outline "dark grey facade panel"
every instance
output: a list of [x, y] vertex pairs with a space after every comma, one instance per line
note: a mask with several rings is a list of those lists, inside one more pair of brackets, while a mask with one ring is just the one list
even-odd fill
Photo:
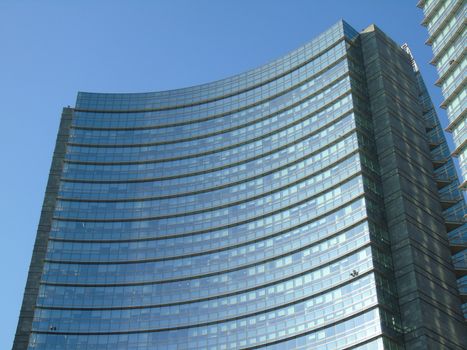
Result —
[[[378, 85], [380, 88], [369, 89], [370, 102], [376, 131], [375, 135], [380, 165], [382, 169], [382, 179], [388, 227], [391, 238], [393, 259], [406, 347], [411, 348], [437, 349], [442, 348], [461, 348], [465, 342], [465, 328], [456, 291], [456, 281], [450, 260], [450, 254], [446, 239], [447, 235], [434, 179], [427, 174], [433, 173], [428, 145], [425, 139], [418, 133], [411, 132], [404, 136], [404, 131], [410, 128], [404, 125], [409, 123], [418, 129], [424, 128], [422, 108], [418, 104], [418, 94], [415, 74], [409, 74], [412, 70], [410, 62], [403, 54], [400, 48], [375, 27], [371, 27], [361, 35], [368, 86]], [[420, 109], [411, 119], [404, 113], [397, 113], [397, 110], [405, 110], [409, 107]], [[391, 104], [410, 104], [402, 109]], [[426, 315], [430, 315], [438, 322], [429, 322]], [[397, 152], [386, 152], [390, 144]]]
[[35, 243], [30, 266], [22, 304], [16, 333], [13, 346], [13, 350], [20, 349], [27, 349], [32, 328], [32, 325], [38, 292], [42, 274], [44, 261], [46, 254], [49, 235], [60, 179], [62, 173], [67, 141], [69, 136], [69, 130], [71, 123], [73, 110], [70, 108], [64, 108], [62, 114], [54, 152], [43, 204]]

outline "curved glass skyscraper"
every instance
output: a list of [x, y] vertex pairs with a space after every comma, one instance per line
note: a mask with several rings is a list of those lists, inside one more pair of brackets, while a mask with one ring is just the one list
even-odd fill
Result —
[[[425, 350], [425, 344], [442, 344], [454, 349], [462, 346], [463, 323], [443, 218], [438, 198], [415, 77], [407, 55], [374, 26], [360, 34], [341, 21], [314, 40], [282, 58], [257, 69], [213, 83], [178, 90], [138, 94], [111, 94], [79, 93], [76, 106], [64, 110], [14, 349], [344, 349], [404, 349], [404, 344]], [[440, 322], [427, 323], [427, 311]], [[397, 82], [388, 79], [398, 74]]]

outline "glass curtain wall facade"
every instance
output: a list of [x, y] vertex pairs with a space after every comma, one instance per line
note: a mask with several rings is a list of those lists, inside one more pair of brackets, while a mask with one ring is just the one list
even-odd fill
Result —
[[463, 179], [462, 188], [467, 190], [467, 130], [466, 109], [467, 105], [466, 74], [467, 61], [466, 56], [466, 29], [467, 7], [465, 0], [420, 0], [417, 5], [423, 9], [424, 15], [422, 25], [426, 26], [429, 34], [426, 44], [431, 45], [434, 55], [431, 63], [436, 66], [439, 76], [435, 84], [441, 88], [445, 99], [440, 106], [447, 110], [448, 122], [447, 130], [452, 133], [455, 146], [454, 155], [458, 156]]
[[[406, 53], [373, 25], [361, 34], [341, 21], [309, 43], [266, 66], [213, 83], [171, 91], [135, 94], [79, 93], [75, 108], [64, 109], [15, 341], [13, 349], [345, 349], [434, 349], [444, 346], [460, 350], [465, 340], [460, 302], [426, 136], [416, 77]], [[405, 138], [408, 130], [414, 148], [404, 153], [395, 129]], [[390, 74], [381, 69], [388, 55], [392, 63]], [[394, 71], [404, 78], [396, 82], [387, 80]], [[410, 173], [411, 188], [406, 186], [405, 172]]]
[[[458, 200], [462, 195], [456, 187], [464, 191], [467, 189], [467, 134], [466, 103], [467, 99], [466, 80], [466, 68], [467, 64], [466, 53], [466, 22], [467, 6], [465, 0], [420, 0], [417, 5], [424, 10], [424, 18], [421, 24], [427, 27], [429, 35], [426, 44], [431, 46], [434, 54], [431, 64], [436, 66], [439, 76], [435, 84], [441, 88], [445, 99], [440, 106], [446, 110], [448, 118], [448, 125], [446, 130], [452, 133], [455, 148], [452, 154], [458, 157], [459, 164], [463, 179], [459, 185], [457, 180], [440, 183], [440, 195], [444, 202], [444, 207], [450, 206], [445, 210], [448, 223], [448, 230], [459, 287], [462, 298], [464, 316], [467, 320], [467, 230], [465, 222], [465, 203], [460, 204]], [[433, 150], [438, 153], [436, 157], [440, 165], [451, 162], [449, 147], [444, 143], [438, 143], [432, 143]], [[433, 106], [427, 105], [427, 111], [434, 110]], [[449, 171], [442, 176], [455, 179], [454, 175], [446, 176]], [[424, 100], [431, 104], [429, 97]]]

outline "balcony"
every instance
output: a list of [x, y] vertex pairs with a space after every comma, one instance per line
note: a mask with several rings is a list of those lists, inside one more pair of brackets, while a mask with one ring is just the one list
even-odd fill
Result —
[[452, 260], [457, 278], [459, 278], [467, 276], [467, 249], [464, 249], [464, 250], [452, 256]]
[[456, 254], [467, 248], [467, 224], [465, 224], [457, 228], [452, 231], [448, 232], [448, 237], [452, 254]]
[[462, 193], [461, 192], [458, 187], [459, 187], [458, 181], [452, 181], [450, 185], [443, 188], [438, 191], [439, 196], [441, 201], [453, 201], [457, 202], [463, 199]]
[[454, 166], [452, 162], [448, 162], [443, 165], [434, 169], [434, 178], [437, 184], [438, 189], [439, 189], [443, 188], [448, 185], [453, 181], [457, 180], [457, 174], [454, 168]]
[[443, 216], [445, 220], [446, 226], [447, 231], [449, 232], [454, 230], [461, 226], [465, 223], [465, 218], [466, 210], [464, 201], [459, 201], [459, 202], [447, 209], [443, 211]]
[[[458, 287], [460, 294], [462, 302], [463, 303], [467, 303], [467, 277], [464, 277], [457, 280]], [[463, 305], [464, 315], [467, 313], [467, 304], [465, 304]]]

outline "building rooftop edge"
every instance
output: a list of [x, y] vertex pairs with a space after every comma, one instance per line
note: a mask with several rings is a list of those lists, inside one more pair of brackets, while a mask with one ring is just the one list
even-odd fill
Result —
[[152, 97], [161, 96], [172, 94], [188, 92], [191, 90], [200, 92], [202, 90], [211, 88], [244, 78], [249, 75], [258, 74], [260, 71], [281, 63], [281, 62], [303, 50], [319, 42], [321, 39], [340, 26], [345, 37], [344, 28], [349, 28], [355, 31], [352, 26], [342, 19], [341, 19], [331, 26], [330, 27], [299, 47], [279, 57], [257, 67], [232, 75], [228, 77], [204, 83], [173, 89], [153, 91], [137, 92], [104, 92], [78, 91], [77, 98], [77, 103], [80, 98], [107, 97], [138, 96], [143, 98], [147, 96], [148, 98]]

